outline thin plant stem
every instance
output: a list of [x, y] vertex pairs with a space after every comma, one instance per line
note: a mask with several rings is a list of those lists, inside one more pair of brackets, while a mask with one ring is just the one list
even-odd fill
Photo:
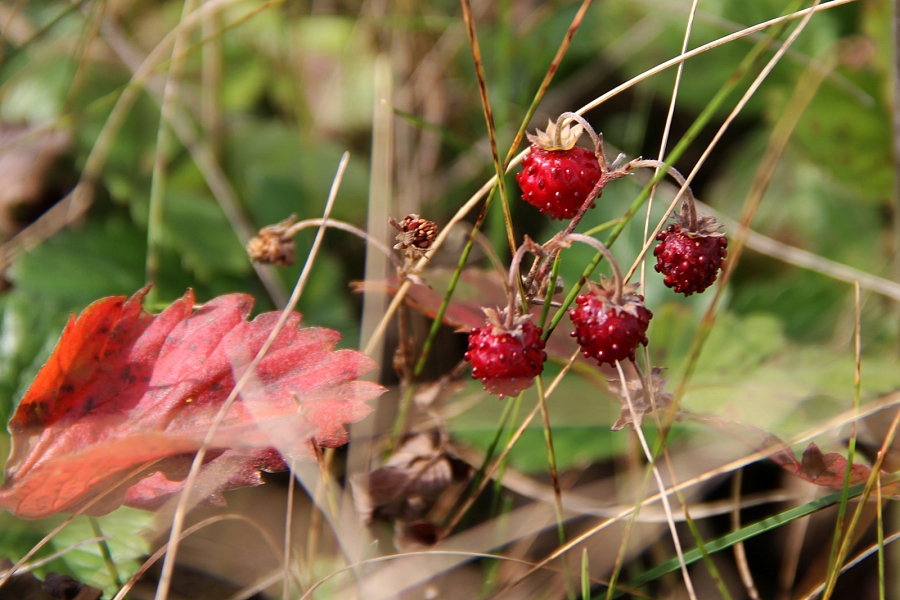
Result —
[[99, 522], [95, 516], [88, 516], [88, 520], [93, 533], [98, 539], [98, 546], [106, 568], [110, 576], [111, 581], [118, 588], [122, 586], [121, 578], [112, 556], [110, 548], [107, 541], [108, 537], [104, 535], [100, 526]]
[[380, 251], [391, 260], [395, 267], [402, 268], [402, 264], [397, 256], [387, 245], [373, 237], [369, 236], [367, 232], [349, 223], [343, 221], [331, 219], [327, 220], [319, 218], [306, 219], [293, 224], [285, 231], [285, 237], [294, 237], [298, 232], [311, 227], [324, 227], [337, 229], [348, 232], [357, 236]]
[[[780, 516], [743, 528], [740, 534], [730, 535], [707, 544], [707, 548], [712, 552], [725, 548], [745, 538], [741, 536], [748, 531], [767, 530], [795, 520], [822, 508], [839, 502], [841, 491], [781, 513], [791, 515], [786, 520]], [[623, 510], [577, 536], [545, 557], [531, 570], [518, 579], [512, 585], [516, 584], [532, 573], [608, 527], [636, 513], [644, 506], [660, 500], [661, 492], [647, 497], [641, 496], [634, 507]], [[668, 489], [667, 493], [684, 490], [727, 474], [762, 459], [767, 458], [776, 451], [772, 449], [765, 451], [757, 451], [696, 476], [686, 481], [678, 482]], [[842, 427], [849, 421], [850, 415], [842, 414], [821, 425], [814, 428], [791, 440], [789, 446], [805, 443], [828, 432]], [[861, 419], [886, 409], [900, 405], [900, 393], [894, 393], [884, 399], [865, 405], [857, 416]], [[861, 484], [850, 491], [855, 497], [863, 488]], [[689, 552], [685, 554], [685, 562], [692, 562], [701, 556], [698, 549], [695, 558], [688, 561]], [[672, 570], [676, 570], [681, 566], [676, 558]], [[652, 572], [659, 570], [661, 574], [669, 571], [659, 567]], [[897, 481], [900, 477], [891, 476], [889, 482]], [[577, 356], [576, 352], [570, 359], [570, 366]], [[719, 545], [726, 542], [726, 546]]]
[[474, 63], [483, 113], [486, 123], [490, 143], [491, 153], [496, 175], [496, 185], [500, 198], [508, 239], [511, 254], [515, 253], [516, 245], [511, 216], [505, 186], [505, 165], [501, 164], [497, 145], [495, 121], [489, 97], [480, 47], [469, 0], [461, 0], [462, 14]]
[[[851, 494], [862, 488], [860, 499], [844, 540], [842, 544], [835, 565], [842, 565], [851, 548], [851, 536], [873, 491], [881, 480], [881, 469], [885, 458], [894, 441], [900, 422], [900, 410], [895, 416], [883, 441], [865, 484], [856, 485], [851, 490]], [[828, 573], [825, 582], [811, 594], [807, 598], [813, 598], [824, 591], [828, 591], [829, 580], [845, 572], [849, 565], [844, 565], [837, 574]], [[886, 478], [892, 484], [896, 484], [898, 474], [894, 473]], [[844, 490], [835, 494], [843, 501]], [[878, 547], [877, 542], [872, 548]], [[850, 469], [849, 463], [846, 468]]]
[[[776, 165], [805, 108], [812, 99], [824, 77], [820, 72], [806, 71], [797, 86], [787, 108], [775, 126], [763, 159], [744, 204], [741, 221], [747, 231], [771, 179]], [[700, 354], [714, 326], [719, 303], [741, 255], [744, 236], [738, 234], [729, 248], [729, 256], [712, 300], [704, 314], [688, 354], [685, 371], [673, 395], [675, 399], [668, 413], [667, 422], [674, 418], [674, 409], [684, 394], [698, 363]], [[807, 25], [813, 13], [809, 12], [794, 29], [783, 44], [760, 72], [721, 126], [699, 159], [670, 205], [670, 211], [681, 195], [731, 124], [784, 54], [790, 47]], [[645, 245], [642, 252], [646, 252], [650, 245]]]
[[[661, 422], [655, 396], [655, 386], [652, 382], [652, 370], [649, 353], [649, 349], [646, 345], [643, 352], [647, 371], [650, 375], [650, 381], [644, 376], [636, 364], [634, 364], [635, 369], [641, 380], [642, 386], [650, 400], [653, 415], [658, 434], [658, 438], [653, 451], [654, 461], [658, 459], [661, 453], [673, 484], [678, 482], [673, 463], [666, 442], [667, 432]], [[683, 494], [679, 489], [675, 493], [684, 515], [685, 520], [703, 557], [704, 563], [724, 599], [731, 600], [731, 596], [714, 562], [710, 558], [701, 534], [691, 514]]]
[[884, 537], [883, 504], [881, 478], [881, 473], [878, 471], [876, 485], [876, 501], [877, 533], [878, 559], [878, 564], [879, 600], [885, 600], [885, 569], [884, 550], [885, 542]]
[[112, 483], [102, 491], [61, 522], [36, 544], [17, 562], [0, 576], [0, 589], [16, 573], [19, 568], [27, 563], [30, 558], [55, 537], [58, 533], [72, 522], [76, 518], [84, 513], [118, 487], [122, 481], [126, 481], [157, 463], [160, 459], [139, 466], [124, 474], [120, 480], [118, 479]]
[[[292, 540], [292, 531], [295, 483], [295, 458], [291, 457], [289, 464], [289, 479], [285, 512], [284, 544], [283, 549], [283, 565], [282, 596], [283, 600], [290, 600], [291, 588], [291, 580], [290, 576], [291, 570]], [[310, 569], [312, 569], [312, 562], [310, 561]]]
[[[512, 410], [504, 446], [507, 447], [510, 443], [516, 429], [516, 425], [518, 422], [522, 401], [523, 393], [519, 393], [512, 402]], [[492, 514], [496, 514], [498, 508], [503, 486], [502, 482], [508, 462], [508, 455], [500, 462], [494, 484], [494, 500], [492, 508]], [[487, 464], [484, 462], [482, 468]]]
[[682, 575], [689, 597], [696, 600], [696, 593], [685, 563], [683, 553], [666, 491], [666, 486], [654, 461], [654, 456], [650, 449], [639, 423], [623, 369], [619, 360], [616, 360], [616, 368], [620, 378], [621, 385], [634, 426], [633, 428], [636, 433], [660, 491], [662, 503], [666, 516], [673, 542], [681, 567]]
[[[891, 68], [893, 93], [891, 114], [893, 119], [893, 160], [895, 173], [900, 172], [900, 0], [894, 0], [890, 2], [892, 27], [891, 46], [892, 53]], [[894, 239], [894, 273], [896, 280], [900, 282], [900, 177], [895, 178], [893, 219]], [[900, 322], [900, 301], [894, 303], [896, 317]]]
[[[89, 538], [76, 542], [69, 546], [33, 562], [27, 563], [20, 566], [14, 571], [19, 575], [34, 571], [34, 570], [50, 563], [75, 549], [106, 540], [112, 539], [111, 536], [97, 537]], [[6, 571], [0, 571], [0, 577], [5, 576]]]
[[[83, 4], [87, 3], [88, 0], [77, 0], [70, 3], [65, 6], [49, 20], [44, 24], [19, 46], [15, 46], [7, 52], [0, 52], [0, 65], [6, 65], [14, 57], [19, 53], [24, 51], [33, 43], [39, 40], [53, 29], [60, 22], [74, 12], [80, 10]], [[10, 24], [21, 6], [28, 2], [25, 0], [21, 0], [16, 3], [15, 7], [10, 13], [0, 36], [0, 41], [5, 41], [7, 28]]]
[[[183, 540], [197, 531], [215, 523], [227, 520], [237, 520], [245, 522], [254, 528], [263, 538], [275, 557], [281, 559], [278, 546], [270, 537], [267, 531], [262, 528], [253, 520], [243, 515], [235, 514], [226, 514], [210, 517], [184, 530], [181, 534], [181, 539]], [[168, 542], [153, 553], [117, 593], [112, 600], [124, 600], [127, 594], [137, 582], [168, 550]]]
[[557, 252], [554, 257], [546, 292], [544, 303], [542, 307], [539, 325], [541, 329], [543, 329], [549, 316], [549, 312], [552, 305], [552, 300], [556, 288], [556, 284], [561, 264], [561, 254]]
[[587, 548], [584, 548], [582, 553], [581, 572], [581, 591], [583, 600], [589, 600], [591, 596], [590, 597], [591, 584], [589, 574], [589, 560]]
[[[833, 592], [839, 572], [840, 549], [846, 510], [848, 501], [847, 494], [851, 484], [851, 475], [854, 462], [857, 437], [857, 417], [851, 423], [851, 433], [848, 448], [848, 456], [844, 475], [843, 488], [844, 494], [840, 503], [829, 557], [828, 574], [824, 597], [828, 600]], [[857, 281], [854, 286], [855, 329], [854, 336], [854, 350], [855, 358], [853, 407], [854, 415], [858, 413], [861, 395], [861, 361], [860, 354], [861, 350], [860, 331], [860, 289]], [[846, 532], [845, 540], [849, 541], [852, 535], [852, 528]]]
[[575, 35], [582, 23], [585, 15], [593, 0], [583, 0], [554, 56], [534, 97], [524, 116], [523, 120], [503, 164], [508, 166], [516, 150], [525, 136], [525, 132], [529, 123], [536, 112], [538, 107], [555, 75], [559, 66], [568, 50]]
[[[499, 456], [490, 467], [485, 467], [490, 459], [485, 459], [482, 465], [484, 472], [474, 492], [470, 493], [463, 504], [446, 522], [444, 529], [446, 534], [450, 533], [458, 524], [486, 487], [491, 478], [497, 470], [504, 462], [509, 453], [522, 436], [524, 432], [540, 411], [540, 401], [525, 418], [508, 442]], [[547, 389], [544, 397], [550, 397], [557, 386], [564, 376], [568, 372], [580, 353], [580, 350], [575, 352]], [[497, 431], [502, 431], [499, 427]]]
[[[488, 466], [498, 445], [503, 432], [513, 410], [514, 402], [506, 402], [491, 442], [488, 447], [481, 465], [471, 479], [467, 492], [462, 498], [467, 498], [462, 506], [450, 513], [443, 524], [442, 528], [448, 535], [458, 523], [471, 505], [473, 496], [479, 494], [490, 479], [491, 474], [488, 470]], [[520, 401], [520, 393], [515, 400]], [[513, 421], [513, 428], [516, 422]]]
[[[832, 0], [810, 8], [801, 10], [749, 27], [696, 48], [667, 61], [631, 79], [574, 112], [583, 114], [633, 86], [688, 59], [771, 27], [778, 27], [793, 20], [849, 3], [857, 0]], [[461, 222], [495, 186], [496, 174], [484, 184], [458, 209], [438, 235], [428, 253], [420, 259], [415, 270], [422, 270], [447, 239], [455, 226]], [[403, 302], [411, 284], [405, 280], [394, 296], [384, 316], [366, 345], [366, 354], [384, 334], [399, 305]], [[678, 149], [684, 150], [700, 130], [715, 112], [708, 106], [701, 115], [706, 120], [701, 124], [696, 122], [669, 157], [675, 157]], [[646, 199], [637, 198], [606, 241], [608, 245], [621, 234], [625, 224]], [[520, 163], [527, 151], [522, 151], [507, 164], [506, 174]], [[599, 255], [586, 270], [582, 278], [587, 279], [600, 261]], [[563, 314], [577, 294], [583, 282], [571, 293], [571, 298], [563, 306]], [[554, 328], [562, 316], [558, 311], [550, 326]], [[742, 79], [743, 71], [732, 77], [729, 82]], [[754, 49], [754, 57], [763, 51], [767, 45], [762, 45], [758, 50]], [[4, 258], [4, 247], [0, 247], [0, 267]], [[674, 162], [674, 158], [666, 162]], [[545, 338], [550, 334], [545, 332]]]
[[539, 375], [536, 379], [536, 384], [542, 421], [544, 437], [547, 450], [548, 463], [551, 482], [554, 494], [554, 510], [557, 520], [557, 525], [560, 543], [564, 544], [566, 540], [562, 510], [562, 503], [558, 472], [549, 417], [549, 413], [544, 392], [542, 377]]
[[[668, 137], [670, 132], [684, 66], [684, 61], [678, 64], [670, 101], [660, 143], [660, 149], [658, 155], [658, 161], [663, 161], [668, 143]], [[682, 55], [687, 51], [698, 4], [698, 0], [693, 0], [690, 8], [681, 50]], [[656, 188], [655, 186], [649, 191], [643, 235], [643, 239], [647, 242], [653, 202]], [[642, 260], [641, 265], [641, 273], [640, 277], [641, 287], [641, 294], [645, 296], [645, 278], [646, 260]], [[660, 173], [658, 168], [655, 176]]]
[[[759, 594], [755, 585], [752, 574], [747, 559], [745, 548], [743, 542], [739, 542], [734, 545], [734, 552], [735, 560], [740, 576], [745, 588], [747, 595], [750, 600], [759, 600]], [[731, 513], [731, 519], [732, 531], [737, 531], [741, 529], [740, 508], [741, 488], [743, 469], [739, 469], [734, 474], [732, 478], [732, 495], [734, 507]]]
[[[247, 383], [283, 328], [300, 298], [308, 280], [311, 269], [323, 240], [325, 228], [320, 227], [307, 258], [306, 262], [289, 301], [262, 347], [238, 380], [214, 419], [201, 446], [194, 457], [190, 470], [185, 480], [184, 489], [180, 495], [173, 519], [169, 539], [169, 548], [164, 561], [156, 593], [155, 600], [166, 600], [171, 583], [180, 536], [186, 515], [191, 491], [196, 480], [207, 451], [211, 444], [215, 434], [238, 395]], [[342, 157], [327, 200], [323, 218], [327, 219], [335, 202], [338, 189], [349, 160], [349, 154], [345, 152]]]
[[301, 596], [300, 600], [306, 600], [312, 597], [313, 592], [319, 587], [334, 577], [341, 574], [358, 568], [358, 567], [405, 558], [434, 556], [436, 557], [457, 556], [505, 561], [529, 566], [533, 564], [527, 561], [498, 554], [452, 550], [424, 550], [419, 551], [393, 554], [362, 560], [337, 570], [318, 581]]
[[[841, 574], [845, 573], [862, 562], [874, 553], [878, 552], [879, 549], [900, 539], [900, 532], [897, 532], [884, 539], [882, 545], [877, 542], [859, 553], [855, 557], [842, 567]], [[822, 584], [801, 600], [811, 600], [823, 592], [824, 588], [824, 584]]]
[[[183, 62], [182, 53], [188, 41], [189, 30], [179, 29], [173, 44], [172, 57], [163, 95], [151, 181], [149, 207], [146, 267], [146, 284], [151, 285], [156, 284], [160, 263], [160, 254], [163, 240], [164, 208], [167, 183], [167, 165], [174, 136], [170, 127], [176, 105]], [[183, 21], [193, 10], [195, 0], [184, 0], [181, 17]], [[147, 301], [152, 303], [158, 301], [158, 288], [154, 285], [148, 294]]]

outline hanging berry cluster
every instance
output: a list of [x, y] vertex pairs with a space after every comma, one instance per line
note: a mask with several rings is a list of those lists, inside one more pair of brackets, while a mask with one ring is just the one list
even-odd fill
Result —
[[[471, 330], [465, 360], [472, 364], [472, 376], [481, 381], [485, 390], [500, 397], [513, 396], [528, 388], [542, 371], [546, 359], [542, 329], [532, 321], [529, 305], [542, 302], [538, 291], [546, 288], [549, 267], [558, 252], [575, 242], [587, 243], [602, 253], [611, 266], [613, 277], [587, 282], [587, 290], [576, 297], [569, 314], [574, 329], [571, 334], [577, 341], [585, 357], [613, 366], [619, 361], [634, 360], [639, 345], [648, 343], [647, 332], [652, 314], [637, 291], [638, 285], [625, 282], [619, 265], [607, 247], [594, 238], [573, 232], [586, 212], [593, 207], [607, 184], [640, 168], [665, 168], [684, 188], [681, 211], [673, 216], [674, 221], [657, 236], [655, 269], [664, 276], [664, 285], [686, 296], [704, 291], [715, 282], [726, 256], [727, 238], [719, 231], [721, 227], [712, 216], [698, 216], [694, 198], [679, 172], [659, 161], [636, 159], [625, 163], [623, 154], [610, 164], [604, 153], [602, 139], [580, 115], [564, 112], [555, 123], [551, 121], [546, 130], [527, 135], [531, 143], [530, 152], [522, 159], [523, 169], [517, 176], [523, 200], [553, 219], [570, 219], [568, 227], [542, 246], [527, 238], [513, 258], [507, 283], [508, 304], [501, 310], [486, 307], [486, 324]], [[527, 252], [536, 256], [528, 276], [522, 281], [519, 265]], [[588, 133], [593, 143], [593, 151], [576, 145], [582, 133]]]

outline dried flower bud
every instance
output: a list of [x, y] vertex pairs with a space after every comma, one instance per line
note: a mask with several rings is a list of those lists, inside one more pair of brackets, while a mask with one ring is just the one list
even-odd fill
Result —
[[262, 228], [259, 233], [247, 242], [246, 249], [251, 259], [262, 264], [273, 264], [277, 266], [289, 266], [293, 264], [295, 259], [295, 246], [292, 233], [290, 229], [297, 218], [293, 215], [287, 219], [277, 224]]
[[[618, 377], [608, 380], [610, 392], [619, 398], [623, 404], [619, 418], [611, 428], [614, 432], [620, 430], [630, 423], [634, 427], [641, 427], [643, 415], [653, 410], [654, 405], [659, 410], [668, 408], [672, 402], [672, 395], [664, 390], [669, 379], [662, 377], [663, 367], [653, 366], [649, 379], [650, 394], [645, 390], [644, 383], [640, 378], [630, 379], [624, 386]], [[629, 396], [634, 410], [634, 421], [628, 403]]]
[[437, 234], [437, 226], [435, 222], [422, 218], [417, 214], [409, 214], [402, 221], [398, 222], [391, 217], [390, 224], [400, 232], [396, 237], [397, 243], [394, 248], [400, 250], [411, 250], [421, 252], [427, 251], [431, 246], [435, 239]]

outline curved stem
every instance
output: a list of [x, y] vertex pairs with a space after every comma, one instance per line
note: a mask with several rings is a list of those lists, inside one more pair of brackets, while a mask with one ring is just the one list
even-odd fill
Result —
[[595, 150], [604, 172], [607, 170], [607, 166], [602, 143], [602, 134], [598, 135], [588, 122], [579, 114], [571, 112], [564, 112], [558, 117], [556, 130], [558, 134], [566, 121], [574, 121], [581, 125], [590, 137], [594, 145]]
[[665, 169], [669, 175], [675, 179], [684, 190], [683, 206], [686, 208], [685, 213], [690, 231], [696, 231], [698, 226], [697, 212], [696, 207], [696, 201], [689, 186], [686, 184], [686, 180], [681, 173], [671, 166], [662, 161], [646, 159], [648, 160], [637, 160], [629, 163], [630, 168], [656, 168]]
[[389, 247], [376, 239], [371, 237], [364, 231], [348, 223], [331, 219], [326, 220], [319, 218], [300, 221], [290, 226], [284, 233], [285, 237], [292, 237], [302, 230], [311, 227], [319, 227], [325, 224], [325, 227], [339, 229], [356, 235], [379, 250], [387, 256], [397, 268], [402, 268], [403, 265]]
[[620, 268], [615, 258], [607, 246], [595, 238], [583, 234], [571, 233], [561, 238], [561, 242], [572, 241], [581, 242], [590, 245], [601, 253], [609, 262], [612, 269], [615, 285], [615, 294], [613, 301], [617, 304], [622, 304], [623, 292], [623, 280]]
[[513, 257], [511, 262], [507, 284], [508, 307], [504, 321], [504, 326], [508, 329], [512, 329], [515, 321], [516, 305], [516, 300], [519, 288], [518, 284], [520, 264], [526, 252], [531, 252], [540, 257], [543, 253], [543, 249], [540, 245], [535, 244], [527, 235], [522, 245], [520, 245]]

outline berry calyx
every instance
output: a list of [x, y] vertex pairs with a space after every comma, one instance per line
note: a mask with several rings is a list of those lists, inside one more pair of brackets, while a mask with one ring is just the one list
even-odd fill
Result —
[[675, 222], [658, 234], [656, 239], [662, 242], [654, 248], [654, 255], [657, 259], [655, 270], [663, 274], [665, 285], [686, 296], [704, 291], [715, 282], [723, 260], [727, 254], [727, 240], [723, 234], [718, 231], [722, 226], [711, 216], [694, 217], [695, 225], [691, 226], [688, 211], [683, 205], [681, 214], [675, 216]]
[[596, 359], [600, 365], [606, 363], [612, 365], [617, 361], [634, 360], [637, 345], [649, 343], [646, 334], [652, 314], [643, 304], [643, 296], [633, 292], [637, 289], [636, 283], [622, 288], [620, 298], [616, 298], [615, 281], [602, 277], [600, 285], [589, 281], [590, 291], [576, 297], [576, 306], [568, 313], [576, 329], [570, 334], [576, 338], [585, 357]]
[[472, 365], [472, 377], [482, 382], [485, 390], [502, 398], [506, 396], [515, 396], [532, 385], [535, 377], [542, 372], [546, 356], [544, 349], [545, 343], [541, 336], [543, 331], [531, 322], [530, 315], [517, 318], [512, 328], [505, 327], [496, 311], [485, 309], [488, 319], [484, 326], [472, 329], [468, 339], [468, 349], [463, 358]]
[[[528, 134], [528, 138], [532, 143], [530, 152], [522, 160], [523, 170], [515, 176], [523, 193], [522, 198], [553, 219], [573, 219], [591, 195], [599, 196], [600, 190], [594, 190], [605, 178], [599, 155], [601, 148], [592, 151], [575, 145], [585, 128], [580, 123], [573, 126], [567, 123], [559, 126], [551, 121], [545, 131], [538, 130], [536, 135]], [[597, 136], [591, 132], [595, 145], [599, 144]]]

